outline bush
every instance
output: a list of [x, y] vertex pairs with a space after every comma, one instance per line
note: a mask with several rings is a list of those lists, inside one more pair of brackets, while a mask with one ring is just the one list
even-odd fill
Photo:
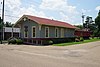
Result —
[[53, 41], [53, 44], [63, 43], [70, 42], [74, 42], [75, 41], [75, 37], [69, 37], [65, 38], [54, 38], [50, 39]]
[[49, 44], [53, 44], [53, 40], [52, 42], [50, 39]]
[[19, 44], [23, 44], [23, 41], [20, 39], [16, 39], [16, 43]]
[[16, 44], [16, 40], [15, 39], [11, 39], [10, 42], [10, 43], [15, 44]]
[[80, 42], [80, 39], [79, 38], [75, 38], [75, 42]]
[[80, 37], [80, 41], [84, 41], [83, 37]]
[[44, 40], [43, 43], [43, 45], [52, 45], [53, 43], [53, 41], [51, 40]]
[[8, 40], [8, 44], [22, 44], [24, 42], [22, 40], [18, 38], [19, 39], [12, 37], [11, 36]]
[[8, 44], [12, 43], [10, 44], [16, 44], [16, 38], [11, 37], [11, 38], [8, 39]]

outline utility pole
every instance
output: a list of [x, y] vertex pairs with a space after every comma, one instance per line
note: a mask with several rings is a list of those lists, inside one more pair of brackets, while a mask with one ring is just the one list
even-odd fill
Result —
[[84, 28], [84, 20], [85, 16], [82, 12], [82, 22]]
[[82, 23], [84, 23], [84, 18], [85, 16], [82, 12]]
[[2, 20], [0, 16], [0, 44], [2, 44]]
[[5, 5], [4, 4], [5, 0], [3, 0], [2, 6], [3, 4], [2, 9], [2, 26], [3, 24], [2, 29], [2, 38], [4, 41], [4, 27], [3, 29], [4, 25], [4, 7]]
[[4, 21], [4, 0], [3, 0], [1, 4], [2, 4], [2, 14], [1, 27], [1, 43], [2, 45], [2, 40], [4, 40], [4, 27], [3, 29]]

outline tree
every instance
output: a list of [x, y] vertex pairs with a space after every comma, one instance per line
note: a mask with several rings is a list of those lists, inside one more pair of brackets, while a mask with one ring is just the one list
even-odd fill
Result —
[[95, 19], [95, 22], [98, 28], [98, 31], [100, 31], [100, 9], [98, 15]]
[[12, 27], [12, 26], [11, 22], [6, 22], [5, 25], [7, 27]]
[[6, 27], [11, 27], [15, 24], [11, 24], [11, 22], [9, 22], [3, 23], [1, 17], [0, 18], [0, 30], [3, 26]]
[[95, 21], [92, 20], [92, 17], [88, 16], [87, 15], [85, 23], [86, 22], [88, 24], [90, 24]]
[[86, 22], [85, 24], [84, 22], [85, 28], [89, 28], [91, 30], [90, 28], [92, 28], [90, 27], [94, 25], [93, 21], [94, 22], [92, 18], [92, 17], [87, 16], [86, 19], [85, 23]]
[[100, 9], [98, 15], [95, 19], [95, 23], [97, 27], [97, 30], [96, 34], [100, 37]]
[[84, 22], [83, 27], [87, 29], [92, 32], [94, 32], [94, 31], [96, 28], [96, 26], [92, 18], [93, 17], [87, 16], [86, 19], [85, 24]]

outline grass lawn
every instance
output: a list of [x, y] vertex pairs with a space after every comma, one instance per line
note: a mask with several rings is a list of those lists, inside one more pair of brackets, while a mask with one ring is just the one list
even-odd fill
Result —
[[100, 39], [96, 38], [92, 39], [86, 40], [79, 42], [75, 42], [63, 43], [57, 44], [53, 44], [53, 46], [66, 46], [78, 44], [87, 43], [97, 41], [99, 41]]

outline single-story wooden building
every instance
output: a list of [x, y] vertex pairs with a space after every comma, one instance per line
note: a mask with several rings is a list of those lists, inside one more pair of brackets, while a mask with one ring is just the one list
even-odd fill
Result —
[[29, 44], [44, 44], [45, 41], [50, 40], [54, 41], [55, 42], [60, 42], [67, 41], [68, 38], [73, 38], [74, 36], [74, 34], [76, 27], [68, 23], [55, 20], [51, 19], [42, 18], [34, 16], [28, 15], [23, 15], [16, 23], [14, 26], [15, 27], [20, 28], [20, 36], [24, 41], [25, 42]]

